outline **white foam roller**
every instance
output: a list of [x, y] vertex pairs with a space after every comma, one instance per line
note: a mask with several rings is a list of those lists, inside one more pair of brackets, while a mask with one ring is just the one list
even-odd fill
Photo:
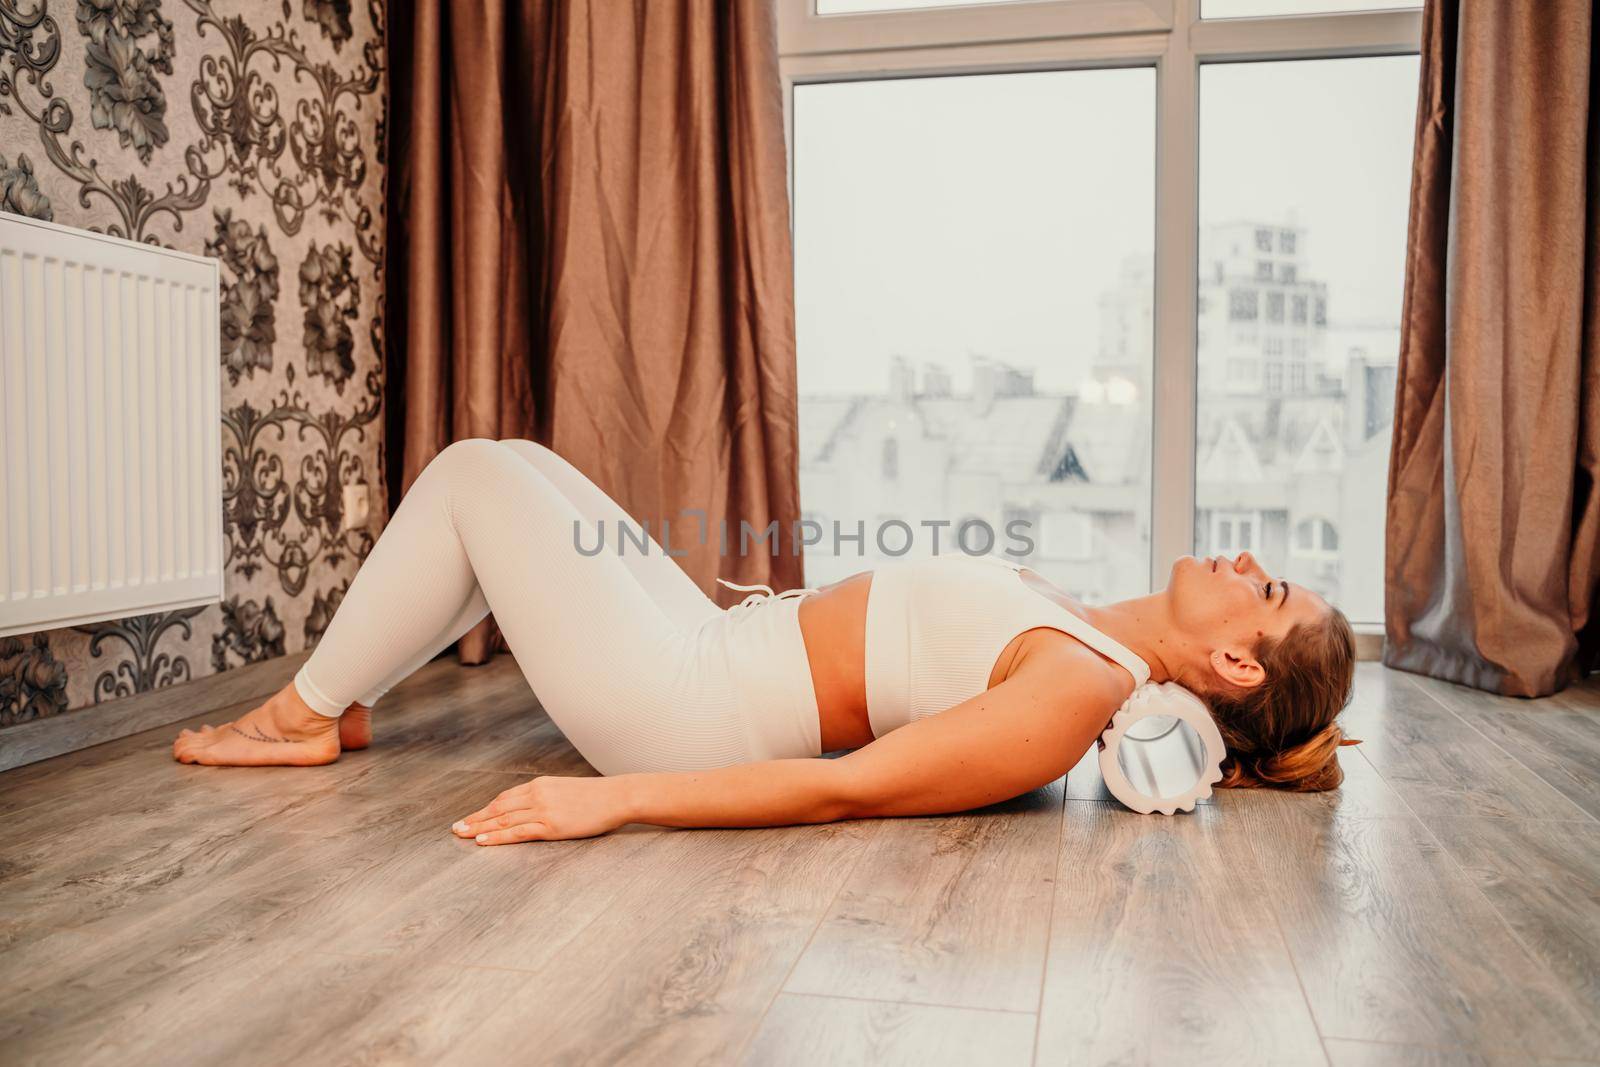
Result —
[[1197, 801], [1211, 795], [1213, 785], [1221, 780], [1225, 746], [1220, 733], [1204, 703], [1194, 693], [1173, 682], [1145, 684], [1136, 689], [1114, 716], [1100, 738], [1099, 764], [1103, 778], [1111, 794], [1130, 809], [1140, 813], [1192, 811]]

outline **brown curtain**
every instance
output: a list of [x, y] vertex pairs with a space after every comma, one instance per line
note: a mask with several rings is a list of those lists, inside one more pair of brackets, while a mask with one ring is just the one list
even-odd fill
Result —
[[1600, 106], [1596, 78], [1596, 21], [1590, 0], [1541, 0], [1537, 3], [1429, 0], [1425, 12], [1405, 295], [1388, 497], [1386, 587], [1386, 664], [1506, 694], [1537, 697], [1560, 689], [1595, 666], [1600, 444]]
[[[456, 439], [525, 437], [544, 442], [588, 475], [657, 536], [665, 518], [681, 565], [707, 590], [726, 594], [713, 578], [796, 586], [802, 571], [792, 528], [798, 516], [796, 380], [786, 166], [773, 4], [740, 0], [474, 0], [470, 3], [394, 0], [388, 17], [391, 66], [386, 470], [393, 503], [441, 448]], [[721, 519], [737, 547], [741, 519], [760, 530], [776, 519], [781, 539], [749, 557], [719, 556]], [[487, 622], [460, 642], [460, 659], [479, 663], [497, 641]]]

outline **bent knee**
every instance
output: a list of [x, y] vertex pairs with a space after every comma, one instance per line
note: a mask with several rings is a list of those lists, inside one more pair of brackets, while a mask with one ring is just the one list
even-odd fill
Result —
[[452, 442], [440, 451], [428, 465], [453, 488], [468, 484], [484, 481], [506, 462], [506, 453], [495, 440], [487, 438], [469, 438]]
[[498, 444], [510, 449], [526, 459], [537, 464], [541, 464], [559, 458], [555, 452], [543, 444], [528, 439], [516, 438], [499, 439]]
[[500, 453], [499, 443], [491, 438], [468, 438], [452, 442], [446, 446], [437, 454], [432, 462], [450, 465], [458, 465], [478, 463]]

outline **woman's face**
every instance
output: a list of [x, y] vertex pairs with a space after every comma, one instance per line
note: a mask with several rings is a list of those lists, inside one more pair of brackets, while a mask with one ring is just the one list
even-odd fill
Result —
[[1224, 681], [1246, 688], [1261, 683], [1263, 675], [1253, 656], [1253, 650], [1261, 637], [1282, 638], [1295, 625], [1320, 619], [1329, 607], [1323, 599], [1311, 591], [1268, 574], [1248, 551], [1231, 558], [1182, 556], [1173, 566], [1167, 590], [1171, 614], [1178, 637]]

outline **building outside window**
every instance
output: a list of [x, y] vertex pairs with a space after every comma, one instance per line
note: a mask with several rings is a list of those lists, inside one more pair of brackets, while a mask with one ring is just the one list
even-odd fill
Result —
[[1259, 546], [1257, 534], [1261, 525], [1261, 516], [1256, 512], [1234, 511], [1218, 511], [1211, 514], [1211, 539], [1214, 553], [1235, 554], [1241, 551], [1257, 551]]
[[[958, 551], [956, 516], [977, 518], [994, 533], [996, 554], [1026, 545], [1008, 540], [1004, 517], [1028, 516], [1040, 573], [1074, 595], [1097, 603], [1142, 594], [1150, 588], [1151, 415], [1156, 79], [1152, 68], [1130, 68], [830, 81], [792, 86], [794, 221], [802, 502], [853, 529], [852, 516], [893, 514], [917, 534], [910, 557], [933, 554], [935, 532], [923, 522], [947, 522], [938, 535], [938, 552]], [[869, 532], [865, 543], [807, 547], [804, 581], [817, 586], [890, 561]], [[1050, 131], [1048, 136], [1018, 137], [1019, 129]], [[1015, 224], [997, 226], [998, 210]], [[976, 528], [967, 545], [981, 549]]]
[[1230, 318], [1239, 321], [1255, 321], [1258, 317], [1258, 293], [1253, 289], [1235, 289], [1230, 294]]
[[1302, 520], [1296, 525], [1293, 546], [1295, 554], [1305, 557], [1332, 557], [1337, 555], [1339, 548], [1337, 529], [1325, 518], [1315, 517]]
[[1091, 516], [1081, 512], [1063, 512], [1044, 515], [1040, 532], [1039, 554], [1043, 559], [1081, 562], [1093, 558], [1093, 525]]
[[[810, 36], [783, 54], [791, 123], [802, 504], [851, 528], [851, 516], [892, 514], [908, 522], [957, 515], [1030, 517], [1045, 577], [1097, 603], [1145, 592], [1178, 553], [1254, 552], [1271, 572], [1327, 595], [1358, 623], [1381, 621], [1382, 530], [1418, 60], [1390, 30], [1419, 24], [1387, 16], [1298, 19], [1272, 1], [1233, 30], [1208, 15], [1213, 4], [1176, 0], [1169, 22], [1198, 16], [1189, 35], [1099, 25], [1104, 3], [1017, 0], [1016, 26], [1052, 26], [1038, 38], [996, 37], [962, 4], [923, 14], [897, 0], [860, 0], [876, 10], [873, 52], [805, 0], [777, 0]], [[813, 586], [876, 565], [874, 559], [807, 550], [806, 579]], [[1126, 4], [1164, 19], [1167, 3]], [[1042, 56], [1060, 54], [1060, 69], [1039, 69]]]

